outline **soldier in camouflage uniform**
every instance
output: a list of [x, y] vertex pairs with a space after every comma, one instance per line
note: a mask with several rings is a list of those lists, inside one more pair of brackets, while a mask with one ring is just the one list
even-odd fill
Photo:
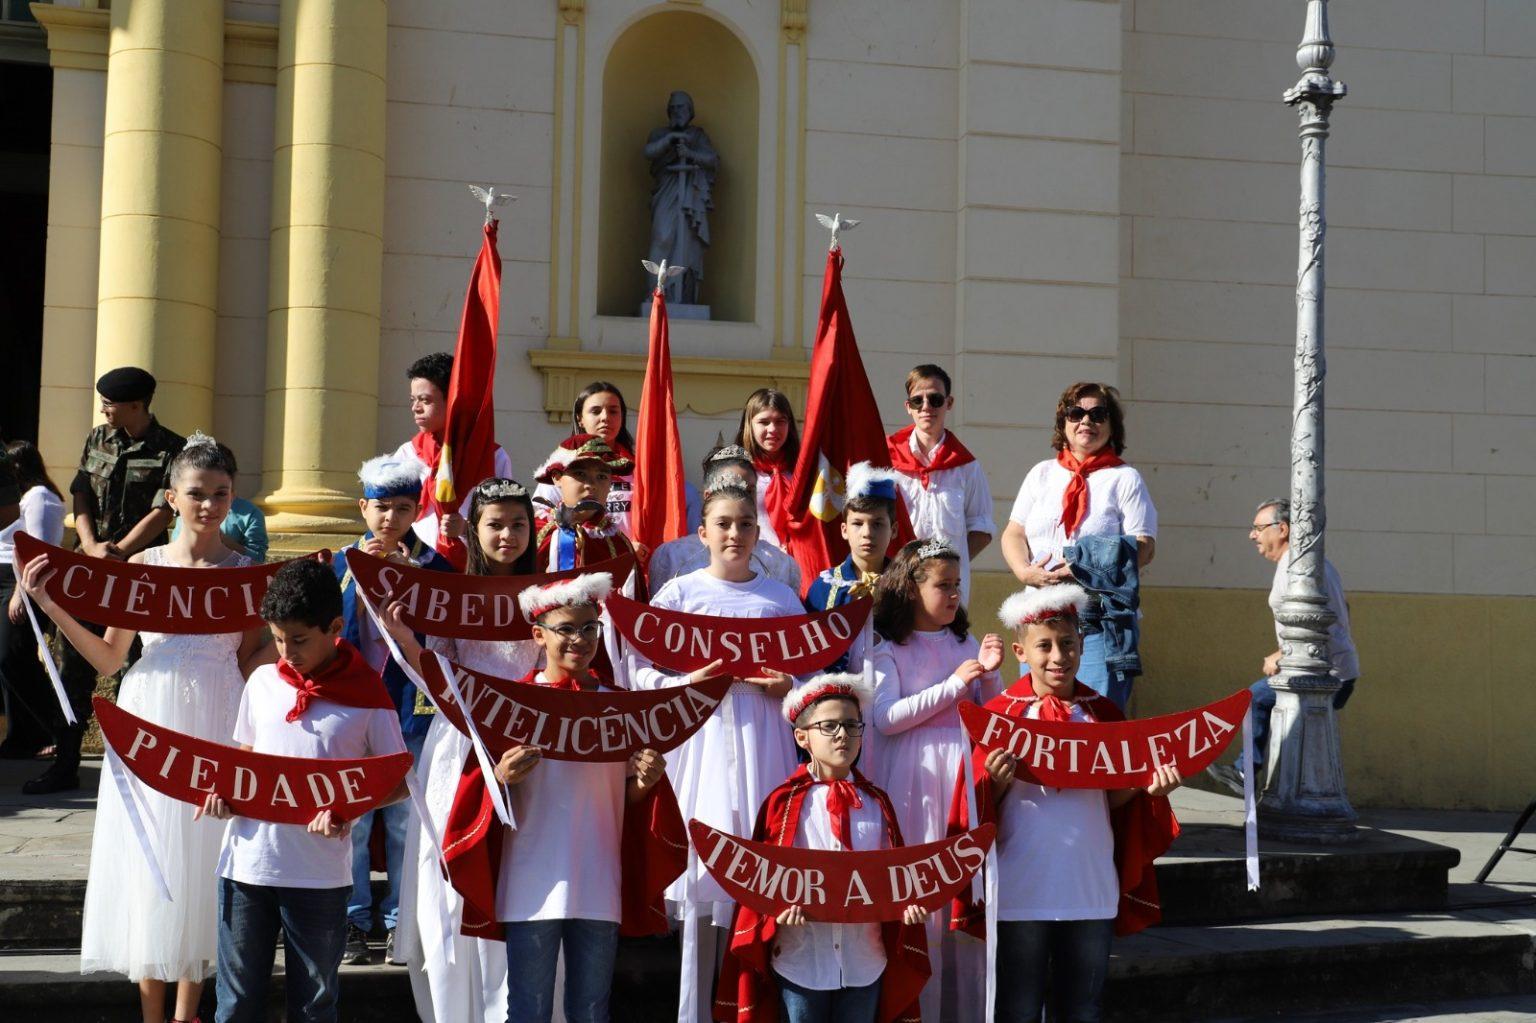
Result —
[[[144, 548], [166, 543], [172, 513], [166, 501], [168, 464], [185, 444], [184, 438], [161, 425], [148, 409], [157, 383], [151, 373], [136, 367], [123, 367], [104, 373], [96, 383], [106, 424], [93, 428], [85, 443], [79, 468], [70, 486], [79, 549], [90, 556], [124, 560]], [[57, 737], [55, 762], [41, 775], [25, 783], [22, 790], [30, 795], [77, 789], [81, 738], [91, 713], [90, 703], [97, 675], [92, 665], [67, 643], [61, 646], [60, 673], [79, 724], [70, 727], [57, 707], [51, 729]]]

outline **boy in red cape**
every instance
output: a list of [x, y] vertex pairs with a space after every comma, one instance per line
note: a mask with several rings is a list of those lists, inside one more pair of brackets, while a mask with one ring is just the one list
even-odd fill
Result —
[[[725, 1023], [919, 1023], [918, 997], [930, 974], [923, 923], [928, 913], [919, 906], [907, 906], [901, 922], [846, 924], [809, 922], [800, 906], [790, 907], [773, 918], [738, 904], [732, 928], [733, 939], [722, 964], [712, 1016]], [[899, 826], [887, 795], [854, 769], [864, 729], [863, 713], [873, 697], [861, 675], [823, 674], [790, 691], [783, 699], [784, 716], [794, 727], [795, 741], [811, 759], [770, 794], [759, 811], [752, 839], [777, 845], [833, 850], [871, 850], [903, 846]]]
[[[495, 766], [496, 779], [508, 788], [517, 830], [508, 832], [498, 822], [474, 755], [467, 757], [443, 838], [449, 880], [464, 899], [463, 934], [507, 941], [509, 1023], [548, 1023], [552, 1015], [557, 958], [563, 946], [566, 972], [565, 1017], [573, 1023], [606, 1023], [618, 937], [665, 933], [668, 927], [661, 893], [687, 866], [687, 837], [659, 752], [645, 748], [625, 763], [543, 762], [537, 746], [514, 746]], [[612, 589], [611, 575], [595, 573], [519, 593], [520, 606], [533, 623], [533, 640], [544, 648], [546, 667], [523, 678], [520, 683], [577, 691], [602, 688], [590, 667], [601, 643], [600, 605]]]
[[[976, 811], [982, 822], [998, 824], [992, 883], [997, 905], [984, 908], [997, 924], [988, 983], [996, 1019], [1019, 1023], [1037, 1021], [1049, 996], [1053, 1019], [1098, 1021], [1112, 936], [1133, 934], [1161, 919], [1153, 861], [1168, 849], [1179, 830], [1166, 796], [1182, 782], [1175, 767], [1159, 766], [1154, 783], [1144, 790], [1055, 789], [1014, 778], [1018, 760], [1004, 749], [972, 750]], [[1075, 680], [1081, 653], [1079, 617], [1088, 594], [1074, 583], [1022, 590], [1004, 602], [998, 616], [1015, 635], [1013, 650], [1029, 673], [986, 705], [986, 709], [1009, 717], [1061, 721], [1107, 722], [1124, 720], [1115, 704]], [[986, 938], [986, 916], [967, 891], [955, 904], [952, 927]], [[970, 829], [970, 802], [964, 772], [957, 780], [950, 812], [951, 835]]]

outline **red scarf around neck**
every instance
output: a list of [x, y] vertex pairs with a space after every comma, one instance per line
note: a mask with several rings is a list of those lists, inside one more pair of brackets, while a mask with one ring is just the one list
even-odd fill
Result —
[[790, 534], [789, 509], [790, 470], [781, 452], [775, 455], [756, 458], [752, 461], [759, 477], [768, 476], [769, 482], [764, 494], [764, 511], [778, 538], [781, 545], [788, 544]]
[[911, 448], [911, 438], [916, 426], [908, 426], [887, 437], [888, 451], [892, 467], [903, 474], [917, 478], [925, 491], [929, 488], [931, 473], [960, 467], [975, 461], [974, 455], [958, 440], [953, 431], [947, 431], [932, 453], [929, 463], [925, 464], [919, 461]]
[[297, 691], [294, 706], [285, 716], [290, 723], [299, 719], [313, 700], [321, 699], [356, 708], [375, 709], [393, 709], [394, 705], [378, 671], [372, 668], [350, 643], [338, 638], [335, 642], [336, 654], [322, 670], [313, 674], [301, 674], [285, 660], [278, 660], [277, 667], [279, 677]]
[[423, 483], [418, 512], [418, 520], [436, 514], [435, 489], [435, 477], [439, 464], [441, 449], [441, 440], [427, 430], [419, 430], [411, 439], [411, 444], [415, 453], [428, 468], [429, 472]]
[[833, 833], [843, 850], [852, 850], [851, 810], [862, 808], [864, 802], [851, 778], [837, 779], [821, 779], [817, 782], [828, 787], [826, 802], [827, 809], [832, 822]]
[[1064, 492], [1061, 523], [1067, 537], [1074, 537], [1087, 515], [1089, 504], [1088, 476], [1097, 470], [1122, 465], [1123, 461], [1109, 446], [1081, 460], [1077, 459], [1068, 449], [1064, 448], [1058, 452], [1056, 462], [1073, 474]]

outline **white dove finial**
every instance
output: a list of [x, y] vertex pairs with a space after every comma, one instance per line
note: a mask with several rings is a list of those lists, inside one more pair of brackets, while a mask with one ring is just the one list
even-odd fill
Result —
[[494, 186], [484, 188], [470, 183], [468, 187], [477, 200], [483, 204], [485, 209], [485, 224], [490, 224], [494, 218], [493, 207], [506, 204], [515, 200], [516, 196], [504, 193], [499, 194]]
[[642, 264], [645, 269], [656, 277], [656, 290], [664, 290], [666, 281], [684, 272], [686, 268], [681, 266], [671, 266], [665, 258], [659, 265], [647, 259], [643, 259]]
[[819, 223], [830, 231], [831, 235], [829, 247], [829, 251], [839, 249], [839, 235], [841, 231], [849, 231], [857, 227], [861, 222], [860, 220], [844, 218], [840, 212], [831, 216], [817, 212], [815, 215]]

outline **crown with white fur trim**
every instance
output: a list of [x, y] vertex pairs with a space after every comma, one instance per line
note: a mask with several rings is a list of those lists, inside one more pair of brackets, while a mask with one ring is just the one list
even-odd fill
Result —
[[1089, 598], [1085, 590], [1076, 584], [1063, 583], [1042, 587], [1029, 587], [1010, 596], [999, 609], [999, 619], [1007, 629], [1016, 630], [1025, 625], [1055, 620], [1078, 620]]
[[529, 620], [536, 620], [545, 613], [559, 608], [601, 604], [609, 595], [612, 589], [612, 576], [608, 573], [589, 573], [548, 585], [529, 587], [520, 592], [518, 598], [520, 607]]
[[430, 471], [427, 465], [412, 453], [403, 457], [392, 455], [377, 456], [363, 463], [357, 475], [363, 486], [364, 499], [383, 499], [402, 496], [420, 497], [423, 483]]
[[782, 711], [787, 721], [793, 726], [801, 714], [818, 701], [829, 698], [853, 698], [858, 704], [862, 714], [867, 711], [872, 701], [872, 690], [862, 675], [845, 673], [829, 673], [816, 676], [787, 693], [782, 701]]
[[553, 470], [565, 469], [578, 462], [585, 461], [599, 462], [616, 475], [629, 474], [635, 468], [631, 460], [615, 451], [605, 440], [594, 434], [580, 433], [567, 437], [535, 472], [535, 480], [541, 483], [554, 483]]
[[850, 466], [845, 478], [845, 500], [852, 500], [862, 498], [870, 498], [895, 502], [898, 494], [897, 486], [898, 472], [888, 468], [876, 467], [867, 461], [862, 461]]

